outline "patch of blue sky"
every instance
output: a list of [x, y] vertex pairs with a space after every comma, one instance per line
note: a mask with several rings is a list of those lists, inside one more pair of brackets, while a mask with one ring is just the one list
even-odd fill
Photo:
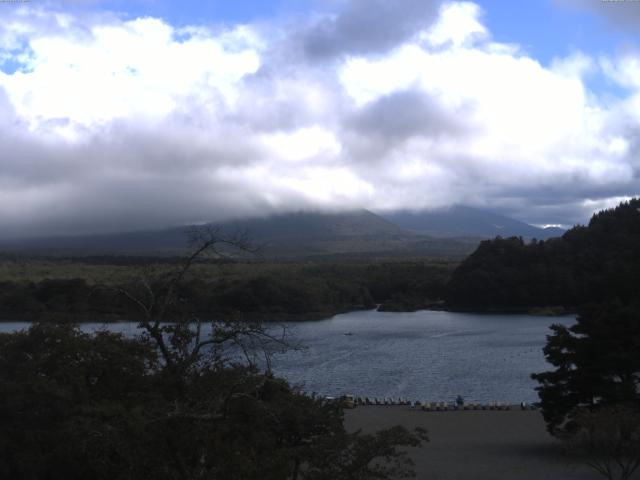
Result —
[[71, 8], [79, 9], [104, 10], [120, 13], [124, 18], [133, 18], [149, 16], [160, 18], [177, 27], [244, 23], [258, 21], [283, 15], [289, 15], [308, 11], [314, 2], [309, 0], [183, 0], [179, 2], [167, 0], [98, 0], [86, 2], [77, 2], [73, 8], [71, 2], [58, 2], [58, 5], [67, 10]]
[[597, 18], [585, 12], [560, 7], [552, 0], [520, 1], [488, 0], [478, 0], [479, 5], [483, 8], [484, 14], [483, 21], [487, 26], [496, 41], [519, 44], [525, 52], [545, 65], [549, 65], [558, 56], [567, 56], [578, 51], [590, 53], [611, 48], [613, 40], [602, 33], [602, 29]]
[[14, 57], [10, 56], [4, 56], [0, 53], [0, 71], [8, 75], [14, 74], [16, 72], [20, 70], [23, 65], [21, 62], [17, 61]]
[[603, 102], [606, 104], [615, 102], [635, 94], [635, 90], [632, 88], [624, 86], [615, 81], [604, 73], [601, 68], [597, 68], [583, 77], [583, 81], [587, 89], [599, 98]]
[[[600, 57], [614, 55], [627, 44], [637, 44], [640, 39], [640, 34], [623, 28], [616, 28], [592, 12], [563, 6], [556, 0], [515, 1], [493, 0], [477, 0], [484, 12], [483, 20], [496, 42], [513, 43], [519, 45], [526, 54], [548, 68], [557, 58], [565, 58], [578, 53], [589, 56], [597, 63]], [[585, 84], [590, 91], [599, 96], [623, 98], [629, 94], [628, 90], [606, 77], [597, 66], [584, 76]]]
[[0, 48], [0, 71], [6, 74], [10, 75], [20, 71], [27, 71], [29, 68], [26, 61], [27, 59], [27, 48], [26, 44], [22, 49], [18, 49], [4, 50]]

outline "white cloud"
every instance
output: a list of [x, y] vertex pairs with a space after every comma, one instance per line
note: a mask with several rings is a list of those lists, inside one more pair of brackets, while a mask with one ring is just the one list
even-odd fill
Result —
[[433, 46], [442, 46], [450, 43], [454, 46], [457, 47], [472, 43], [474, 40], [487, 38], [489, 34], [486, 28], [480, 21], [481, 10], [479, 6], [470, 2], [454, 2], [444, 4], [441, 8], [438, 22], [431, 28], [420, 36], [427, 41]]
[[280, 160], [298, 162], [311, 159], [323, 155], [335, 156], [339, 154], [341, 150], [341, 146], [338, 142], [333, 133], [319, 126], [301, 129], [291, 132], [281, 132], [263, 135], [261, 139], [263, 143], [268, 150], [271, 157], [278, 161]]
[[223, 36], [194, 34], [181, 41], [177, 37], [178, 32], [161, 20], [149, 18], [141, 18], [130, 21], [88, 26], [81, 34], [62, 32], [40, 35], [32, 32], [29, 38], [28, 57], [23, 61], [21, 71], [4, 77], [2, 83], [19, 115], [30, 123], [32, 129], [36, 129], [49, 119], [65, 119], [80, 127], [90, 127], [122, 118], [138, 118], [142, 121], [153, 121], [166, 117], [186, 100], [207, 104], [220, 98], [225, 106], [232, 105], [238, 95], [239, 82], [245, 75], [255, 72], [259, 66], [259, 54], [242, 30], [227, 33]]
[[[640, 57], [632, 53], [595, 60], [580, 51], [545, 66], [513, 45], [494, 41], [482, 20], [482, 10], [471, 2], [449, 2], [438, 9], [412, 0], [405, 15], [367, 13], [366, 2], [354, 0], [346, 10], [329, 17], [312, 17], [292, 31], [280, 24], [240, 25], [216, 31], [197, 26], [178, 29], [155, 17], [124, 20], [110, 14], [81, 17], [36, 7], [20, 7], [0, 25], [0, 57], [18, 66], [0, 73], [0, 226], [12, 235], [135, 228], [311, 207], [426, 208], [466, 202], [503, 209], [535, 223], [572, 223], [591, 206], [638, 193], [640, 172]], [[599, 70], [629, 91], [627, 98], [605, 101], [585, 86], [584, 77]], [[354, 30], [359, 15], [378, 27], [374, 38], [364, 38]], [[402, 33], [392, 29], [393, 21], [402, 21]], [[301, 56], [299, 42], [312, 49]]]
[[[500, 49], [477, 24], [478, 9], [463, 3], [455, 7], [455, 22], [445, 14], [430, 32], [450, 31], [446, 27], [453, 21], [452, 33], [459, 41], [451, 42], [446, 49], [422, 47], [416, 44], [405, 44], [384, 58], [352, 58], [342, 67], [341, 78], [345, 89], [357, 105], [364, 105], [400, 89], [412, 87], [434, 97], [446, 111], [454, 112], [467, 123], [466, 134], [452, 144], [439, 139], [437, 148], [406, 142], [400, 156], [386, 158], [390, 163], [412, 173], [405, 177], [405, 189], [413, 184], [412, 195], [399, 201], [397, 197], [377, 198], [379, 207], [399, 207], [404, 202], [424, 202], [428, 205], [460, 201], [470, 193], [472, 198], [484, 189], [495, 196], [502, 190], [510, 196], [517, 196], [519, 187], [528, 192], [532, 188], [543, 190], [558, 184], [570, 190], [576, 181], [592, 186], [615, 183], [638, 189], [634, 171], [626, 161], [630, 143], [621, 132], [610, 131], [607, 123], [611, 115], [585, 87], [582, 77], [594, 68], [594, 61], [582, 54], [558, 60], [550, 67], [545, 67], [535, 60], [510, 48]], [[424, 190], [438, 192], [433, 198], [424, 194]], [[451, 12], [454, 7], [445, 7], [442, 12]], [[526, 202], [526, 192], [521, 199]]]
[[605, 74], [614, 82], [623, 87], [633, 89], [640, 89], [640, 51], [633, 54], [626, 54], [616, 59], [601, 58], [601, 66]]

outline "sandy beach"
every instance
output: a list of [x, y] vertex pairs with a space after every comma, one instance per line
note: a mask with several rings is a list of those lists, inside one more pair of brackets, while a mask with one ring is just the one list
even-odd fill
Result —
[[345, 414], [347, 428], [351, 431], [359, 429], [368, 432], [401, 424], [407, 428], [422, 427], [428, 430], [430, 441], [420, 448], [411, 450], [410, 454], [416, 465], [417, 480], [593, 480], [603, 478], [590, 468], [563, 454], [561, 446], [547, 433], [540, 411], [523, 411], [513, 406], [509, 411], [454, 411], [426, 412], [406, 406], [361, 406]]

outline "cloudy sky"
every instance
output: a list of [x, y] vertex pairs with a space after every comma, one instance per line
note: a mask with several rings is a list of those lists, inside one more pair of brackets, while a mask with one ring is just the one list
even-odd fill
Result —
[[0, 237], [128, 230], [301, 209], [339, 209], [365, 207], [373, 210], [437, 208], [457, 203], [486, 208], [535, 224], [572, 224], [586, 221], [592, 212], [640, 193], [640, 20], [640, 1], [567, 0], [447, 2], [432, 0], [234, 0], [169, 2], [164, 0], [48, 2], [0, 2]]

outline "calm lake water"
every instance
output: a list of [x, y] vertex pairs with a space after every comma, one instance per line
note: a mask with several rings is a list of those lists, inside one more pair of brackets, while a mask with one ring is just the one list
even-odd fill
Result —
[[[573, 316], [551, 318], [522, 315], [485, 315], [430, 311], [403, 313], [360, 311], [335, 316], [326, 320], [310, 322], [288, 322], [284, 325], [295, 342], [303, 345], [305, 349], [276, 355], [273, 364], [274, 373], [285, 377], [305, 390], [323, 395], [350, 393], [361, 396], [406, 397], [412, 400], [449, 401], [459, 394], [470, 402], [536, 402], [535, 382], [529, 378], [531, 373], [550, 369], [543, 356], [542, 350], [551, 323], [572, 324], [575, 320]], [[109, 329], [132, 335], [137, 331], [134, 323], [109, 324]], [[27, 327], [27, 323], [1, 323], [0, 331], [9, 331]], [[88, 331], [103, 328], [104, 324], [82, 324], [83, 329]]]

